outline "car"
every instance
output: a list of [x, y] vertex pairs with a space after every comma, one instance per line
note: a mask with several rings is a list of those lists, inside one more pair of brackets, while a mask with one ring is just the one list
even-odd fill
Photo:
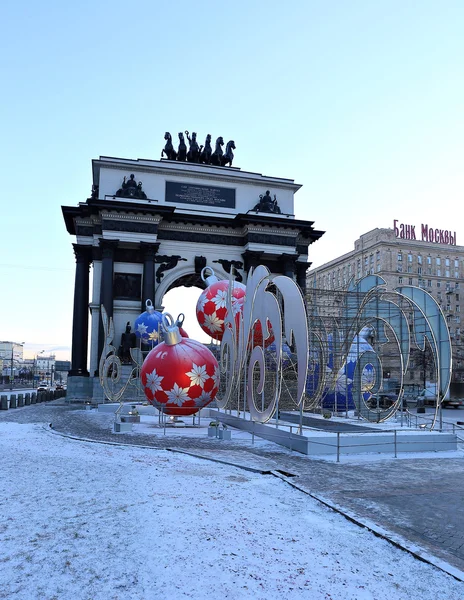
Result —
[[42, 382], [40, 383], [39, 383], [37, 388], [37, 392], [49, 391], [49, 387], [46, 382]]
[[55, 389], [58, 390], [62, 390], [64, 389], [62, 384], [60, 383], [56, 383], [55, 385]]

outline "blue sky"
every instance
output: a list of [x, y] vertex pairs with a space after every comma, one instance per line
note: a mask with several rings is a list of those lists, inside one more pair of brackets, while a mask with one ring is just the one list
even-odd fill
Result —
[[60, 205], [76, 205], [88, 197], [91, 186], [91, 159], [101, 155], [159, 159], [165, 131], [196, 130], [201, 138], [207, 133], [236, 141], [235, 166], [269, 175], [293, 178], [304, 187], [296, 194], [296, 216], [315, 221], [315, 227], [328, 232], [311, 248], [314, 267], [352, 249], [355, 238], [374, 227], [391, 227], [394, 219], [420, 227], [421, 223], [456, 231], [458, 244], [464, 244], [464, 227], [456, 215], [463, 196], [464, 116], [463, 41], [464, 5], [461, 1], [300, 1], [172, 2], [141, 1], [130, 5], [118, 1], [66, 3], [24, 1], [4, 6], [1, 48], [3, 89], [0, 98], [3, 140], [0, 150], [3, 169], [3, 206], [0, 241], [0, 274], [3, 283], [0, 301], [0, 340], [26, 341], [28, 353], [60, 347], [59, 357], [69, 356], [74, 278], [73, 239], [66, 233]]

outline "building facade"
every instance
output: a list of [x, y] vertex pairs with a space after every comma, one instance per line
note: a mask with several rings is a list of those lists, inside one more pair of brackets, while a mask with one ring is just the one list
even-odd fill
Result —
[[[464, 304], [464, 247], [455, 245], [456, 239], [455, 234], [434, 234], [439, 230], [434, 230], [432, 235], [423, 234], [421, 239], [415, 239], [415, 234], [398, 227], [392, 228], [378, 228], [364, 234], [354, 243], [354, 250], [307, 272], [307, 288], [326, 290], [345, 290], [352, 279], [357, 280], [367, 275], [378, 275], [384, 279], [389, 290], [405, 285], [416, 286], [425, 290], [433, 296], [440, 306], [446, 318], [453, 349], [453, 366], [452, 383], [457, 388], [462, 388], [464, 383], [464, 322], [460, 320], [463, 316], [461, 309]], [[419, 372], [421, 365], [417, 365], [419, 370], [411, 374], [412, 378], [416, 375], [418, 383], [423, 377], [429, 379], [429, 373]]]

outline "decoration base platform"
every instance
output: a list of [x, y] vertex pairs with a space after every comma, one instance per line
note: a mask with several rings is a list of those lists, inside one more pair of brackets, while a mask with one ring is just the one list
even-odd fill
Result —
[[293, 422], [282, 420], [278, 422], [272, 420], [265, 424], [258, 423], [245, 418], [235, 416], [218, 410], [210, 409], [210, 416], [221, 423], [249, 433], [308, 456], [331, 456], [353, 454], [379, 453], [392, 456], [401, 453], [448, 452], [457, 450], [457, 434], [425, 430], [414, 430], [407, 428], [395, 429], [384, 425], [373, 431], [372, 424], [366, 422], [366, 427], [359, 425], [359, 431], [324, 431], [325, 419], [320, 418], [320, 429], [311, 429], [305, 426], [299, 434], [299, 426]]

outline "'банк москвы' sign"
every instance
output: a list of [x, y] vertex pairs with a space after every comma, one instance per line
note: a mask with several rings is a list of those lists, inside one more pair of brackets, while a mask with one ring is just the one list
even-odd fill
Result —
[[172, 182], [166, 182], [166, 193], [165, 198], [166, 202], [182, 203], [203, 205], [221, 208], [235, 208], [235, 189], [184, 183]]
[[[448, 230], [444, 230], [430, 227], [426, 224], [421, 224], [421, 240], [441, 244], [456, 245], [456, 232], [452, 232]], [[407, 224], [399, 224], [398, 220], [394, 220], [394, 225], [395, 237], [403, 239], [414, 240], [419, 239], [416, 235], [416, 230], [415, 226]]]

